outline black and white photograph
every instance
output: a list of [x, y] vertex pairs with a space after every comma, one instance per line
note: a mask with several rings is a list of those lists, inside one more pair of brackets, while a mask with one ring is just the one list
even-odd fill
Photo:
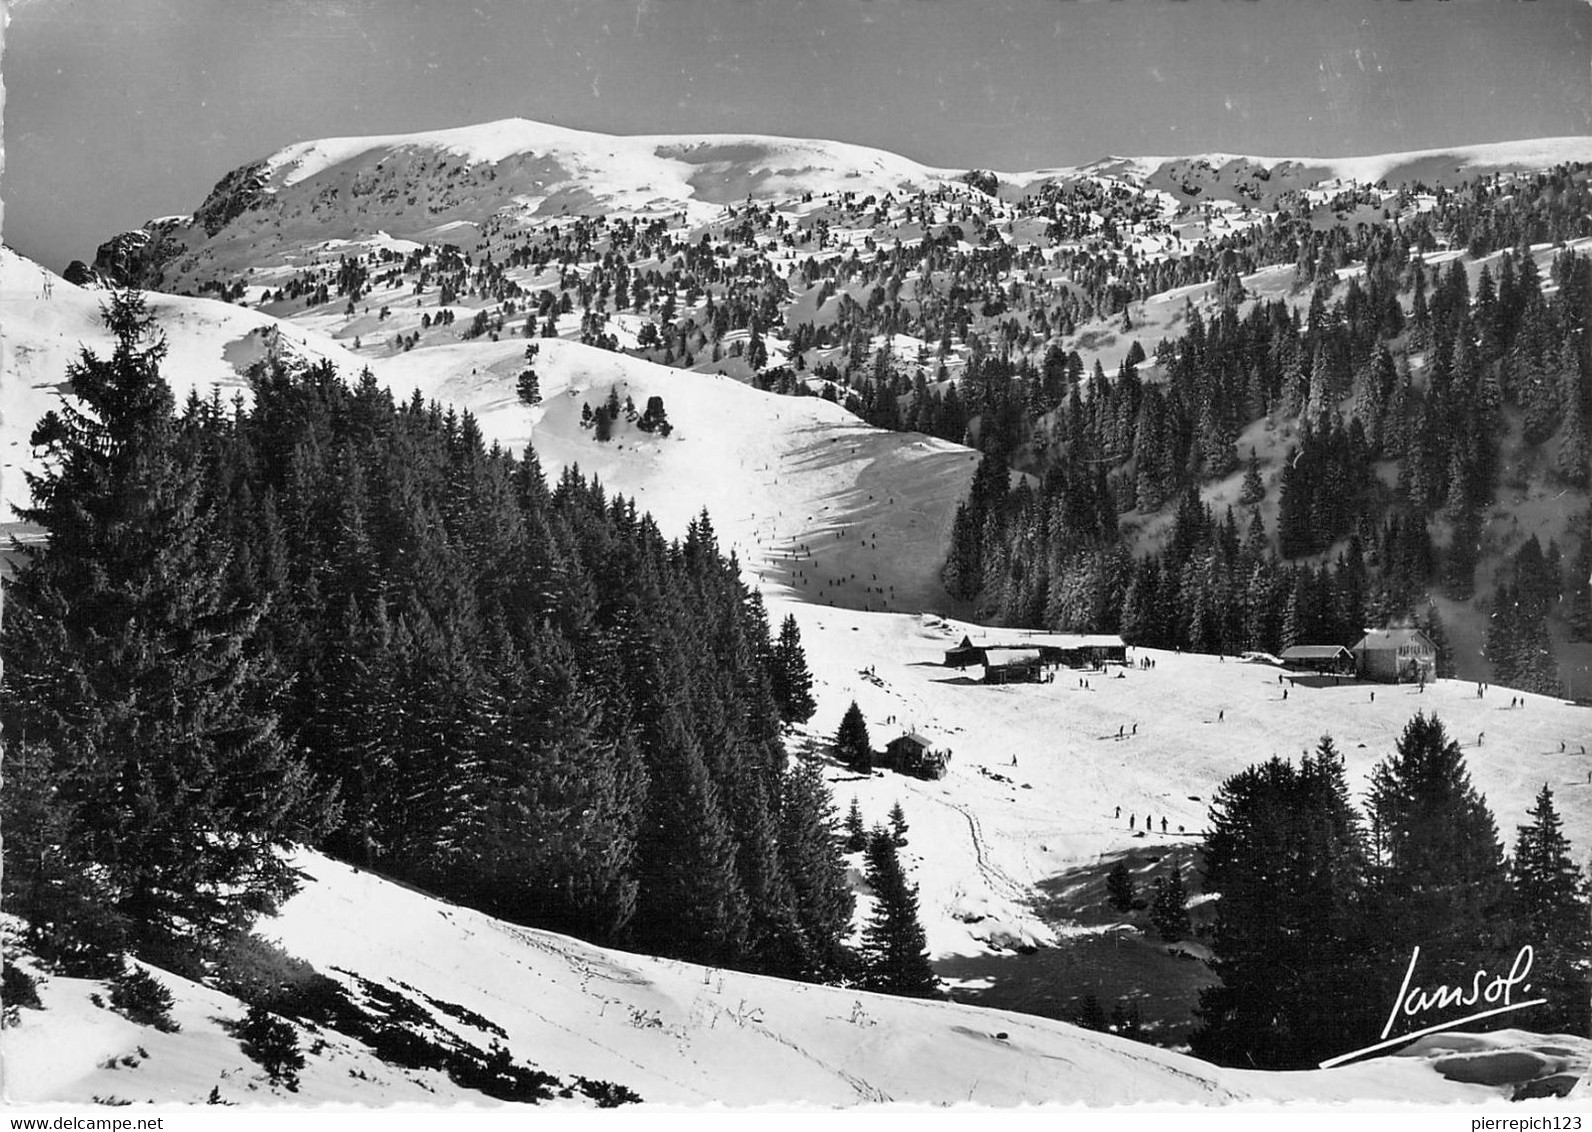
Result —
[[609, 1121], [735, 1113], [1112, 1124], [1148, 1106], [1178, 1124], [1249, 1113], [1398, 1114], [1418, 1127], [1579, 1129], [1592, 1104], [1592, 1], [1524, 0], [9, 0], [4, 17], [0, 255], [0, 1107], [52, 1129], [222, 1129], [270, 1113], [372, 1129], [394, 1119]]

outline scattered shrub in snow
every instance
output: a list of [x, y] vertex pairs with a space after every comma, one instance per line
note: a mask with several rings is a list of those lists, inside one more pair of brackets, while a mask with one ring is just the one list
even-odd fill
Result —
[[230, 939], [223, 949], [215, 978], [215, 986], [250, 1006], [259, 1007], [284, 1017], [313, 1022], [342, 1030], [359, 1014], [340, 985], [317, 971], [310, 963], [289, 954], [276, 945], [251, 933], [239, 933]]
[[1108, 1027], [1106, 1015], [1103, 1008], [1094, 994], [1088, 994], [1083, 1000], [1075, 1023], [1084, 1028], [1105, 1033]]
[[1119, 1000], [1113, 1009], [1109, 1029], [1118, 1036], [1141, 1041], [1146, 1040], [1139, 1005], [1135, 1000]]
[[1127, 912], [1133, 909], [1135, 897], [1135, 886], [1126, 862], [1120, 860], [1110, 871], [1107, 878], [1107, 895], [1109, 904], [1118, 912]]
[[642, 1097], [626, 1086], [607, 1081], [596, 1081], [577, 1076], [576, 1080], [578, 1089], [581, 1094], [596, 1101], [599, 1108], [614, 1108], [624, 1104], [638, 1103], [642, 1102]]
[[502, 1101], [536, 1103], [556, 1096], [555, 1089], [560, 1083], [557, 1077], [531, 1067], [516, 1065], [508, 1049], [495, 1039], [484, 1056], [477, 1050], [455, 1058], [448, 1068], [449, 1077], [458, 1085], [478, 1090], [486, 1095]]
[[1180, 867], [1174, 863], [1170, 878], [1157, 878], [1156, 894], [1151, 907], [1150, 917], [1161, 939], [1166, 942], [1176, 942], [1188, 937], [1191, 931], [1189, 918], [1186, 907], [1186, 891], [1183, 884]]
[[296, 1031], [293, 1026], [258, 1006], [252, 1006], [237, 1034], [242, 1044], [243, 1052], [265, 1069], [273, 1084], [282, 1084], [290, 1091], [296, 1092], [298, 1088], [297, 1071], [305, 1066], [305, 1058], [299, 1048]]
[[7, 1027], [16, 1025], [19, 1020], [19, 1008], [43, 1009], [37, 990], [37, 981], [32, 975], [16, 966], [7, 957], [0, 980], [0, 1000], [4, 1005], [3, 1014], [0, 1018], [0, 1025]]
[[130, 966], [111, 983], [111, 1007], [136, 1024], [152, 1026], [163, 1032], [176, 1032], [181, 1028], [171, 1018], [169, 1013], [174, 1001], [171, 992], [157, 979], [146, 971], [136, 966]]

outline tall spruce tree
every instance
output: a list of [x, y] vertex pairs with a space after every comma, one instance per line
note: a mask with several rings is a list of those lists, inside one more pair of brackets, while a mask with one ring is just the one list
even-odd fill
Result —
[[1257, 504], [1265, 497], [1265, 487], [1260, 471], [1256, 450], [1252, 447], [1241, 486], [1239, 503], [1246, 506]]
[[779, 841], [784, 872], [794, 892], [797, 919], [804, 937], [807, 977], [829, 979], [848, 971], [852, 960], [844, 942], [850, 936], [854, 901], [841, 852], [842, 846], [829, 791], [816, 764], [797, 761], [784, 775], [779, 821]]
[[1549, 787], [1544, 783], [1530, 812], [1531, 824], [1519, 826], [1510, 868], [1510, 918], [1517, 931], [1514, 941], [1534, 948], [1533, 979], [1539, 994], [1549, 1000], [1542, 1009], [1548, 1014], [1535, 1028], [1578, 1034], [1587, 1032], [1592, 1013], [1592, 887], [1574, 861]]
[[166, 347], [139, 292], [117, 292], [104, 311], [116, 345], [108, 358], [85, 350], [66, 372], [81, 408], [69, 401], [40, 421], [31, 441], [46, 450], [46, 472], [29, 478], [34, 502], [22, 515], [45, 529], [47, 542], [28, 550], [5, 607], [5, 726], [50, 751], [46, 778], [73, 863], [93, 880], [132, 947], [186, 967], [295, 890], [295, 877], [279, 850], [315, 834], [326, 814], [300, 759], [280, 734], [271, 704], [282, 682], [256, 631], [264, 609], [238, 599], [228, 584], [229, 558], [203, 487], [198, 459], [176, 425], [171, 392], [159, 371]]
[[812, 695], [812, 679], [802, 647], [799, 629], [793, 614], [786, 614], [771, 658], [770, 675], [771, 688], [782, 719], [788, 722], [805, 722], [816, 712], [816, 703]]
[[1211, 807], [1211, 826], [1204, 843], [1203, 891], [1218, 894], [1212, 939], [1220, 985], [1202, 991], [1196, 1013], [1203, 1025], [1192, 1038], [1195, 1054], [1220, 1063], [1268, 1068], [1305, 1067], [1358, 1044], [1373, 1021], [1363, 993], [1361, 967], [1369, 948], [1359, 900], [1365, 862], [1360, 820], [1350, 804], [1341, 760], [1328, 737], [1297, 767], [1277, 757], [1226, 780]]
[[939, 998], [939, 984], [928, 959], [926, 938], [918, 914], [917, 890], [908, 881], [899, 859], [893, 836], [886, 828], [878, 827], [869, 832], [866, 879], [874, 897], [874, 908], [864, 929], [860, 953], [865, 988], [904, 997]]
[[843, 847], [847, 853], [861, 852], [866, 848], [867, 833], [858, 798], [854, 796], [851, 800], [847, 813], [843, 821], [844, 840]]
[[1370, 799], [1373, 839], [1375, 896], [1383, 936], [1394, 962], [1382, 973], [1396, 978], [1414, 945], [1420, 945], [1435, 979], [1445, 963], [1454, 966], [1455, 975], [1502, 945], [1507, 875], [1493, 817], [1471, 783], [1458, 742], [1449, 738], [1439, 718], [1418, 713], [1406, 726], [1393, 753], [1374, 769]]
[[872, 767], [872, 752], [871, 741], [865, 719], [856, 701], [852, 701], [845, 713], [837, 731], [834, 746], [835, 755], [842, 762], [855, 769], [866, 771]]

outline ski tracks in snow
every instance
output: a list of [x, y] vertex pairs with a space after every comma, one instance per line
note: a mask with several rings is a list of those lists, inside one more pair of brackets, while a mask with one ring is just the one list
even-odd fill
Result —
[[971, 808], [945, 798], [925, 795], [959, 813], [967, 822], [975, 858], [975, 863], [980, 875], [991, 890], [1006, 899], [1026, 908], [1032, 897], [1032, 887], [1017, 880], [990, 859], [986, 851], [984, 835], [978, 818]]

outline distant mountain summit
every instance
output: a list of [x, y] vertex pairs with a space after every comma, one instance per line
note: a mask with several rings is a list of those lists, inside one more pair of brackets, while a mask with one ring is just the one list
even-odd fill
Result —
[[124, 233], [100, 246], [93, 271], [107, 281], [176, 291], [296, 247], [387, 232], [396, 237], [473, 246], [485, 232], [566, 215], [713, 216], [727, 203], [848, 192], [861, 196], [908, 192], [962, 184], [960, 171], [934, 169], [885, 151], [837, 142], [752, 135], [615, 136], [572, 130], [522, 119], [508, 119], [474, 126], [411, 134], [324, 139], [298, 143], [226, 174], [192, 215], [152, 221], [138, 232]]
[[476, 125], [418, 133], [321, 139], [296, 143], [224, 175], [192, 214], [160, 218], [100, 245], [91, 271], [80, 265], [69, 276], [181, 292], [267, 261], [285, 262], [304, 249], [386, 233], [394, 237], [471, 248], [485, 236], [563, 215], [712, 218], [725, 206], [746, 201], [794, 201], [850, 192], [858, 198], [944, 189], [1014, 199], [1059, 182], [1111, 181], [1164, 192], [1182, 205], [1218, 201], [1265, 209], [1286, 193], [1346, 182], [1439, 185], [1494, 171], [1544, 168], [1568, 161], [1592, 161], [1592, 137], [1555, 138], [1355, 158], [1287, 158], [1216, 154], [1170, 157], [1112, 157], [1081, 166], [1010, 173], [929, 167], [888, 151], [840, 142], [746, 134], [608, 135], [513, 118]]

